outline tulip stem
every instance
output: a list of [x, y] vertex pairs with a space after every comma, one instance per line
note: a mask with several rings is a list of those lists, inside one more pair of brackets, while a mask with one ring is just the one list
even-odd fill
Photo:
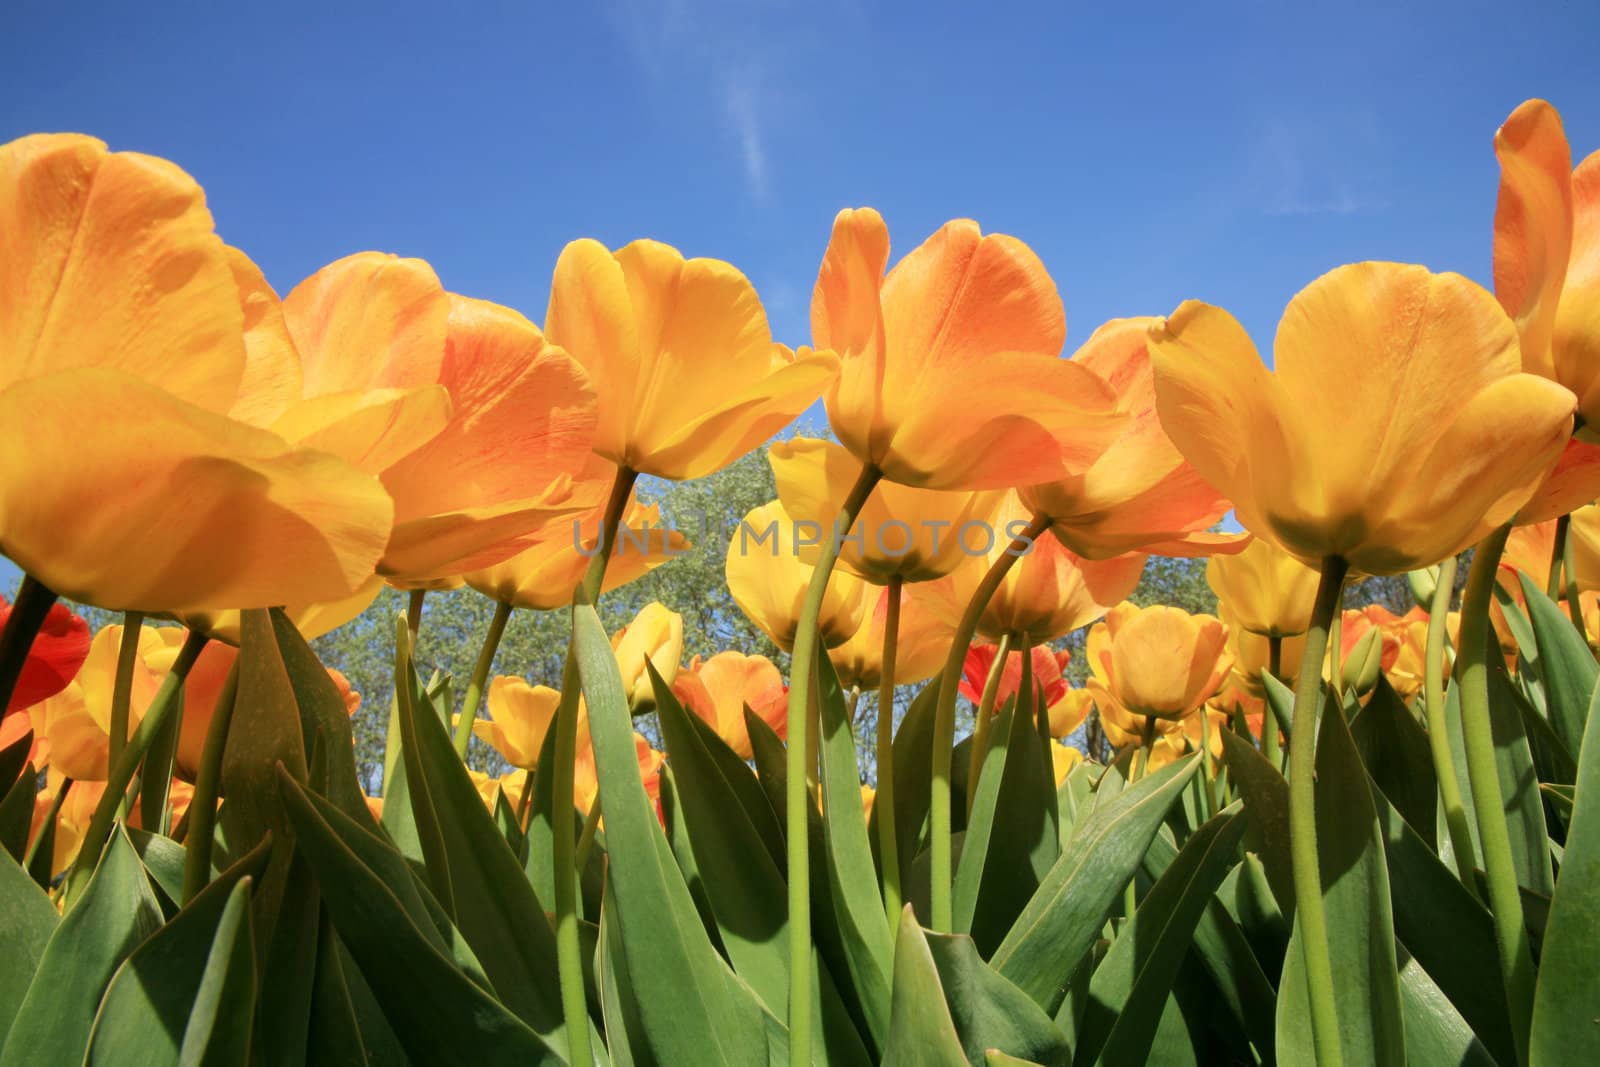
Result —
[[1330, 660], [1329, 679], [1336, 703], [1342, 710], [1343, 704], [1343, 687], [1342, 610], [1336, 610], [1330, 622], [1329, 650], [1327, 655]]
[[[1281, 767], [1279, 748], [1279, 736], [1280, 730], [1272, 700], [1263, 700], [1263, 715], [1261, 744], [1264, 757], [1276, 768]], [[1269, 657], [1268, 662], [1268, 673], [1274, 677], [1281, 679], [1282, 640], [1280, 636], [1268, 635]]]
[[209, 640], [209, 635], [190, 629], [169, 672], [163, 680], [136, 731], [118, 761], [110, 765], [105, 790], [95, 808], [81, 845], [78, 858], [69, 876], [64, 898], [68, 905], [87, 879], [108, 839], [122, 800], [146, 752], [177, 704], [182, 686], [195, 661]]
[[516, 814], [516, 818], [519, 829], [525, 834], [528, 827], [528, 818], [531, 806], [535, 773], [531, 770], [525, 770], [522, 787]]
[[821, 545], [800, 613], [791, 658], [791, 684], [788, 696], [786, 760], [786, 811], [790, 985], [788, 1018], [791, 1065], [809, 1067], [811, 1060], [811, 946], [808, 819], [810, 807], [807, 785], [811, 749], [810, 724], [818, 641], [818, 618], [841, 544], [882, 475], [876, 467], [866, 463], [846, 497], [833, 529]]
[[939, 932], [951, 932], [953, 927], [952, 888], [951, 791], [951, 768], [953, 753], [955, 703], [965, 657], [983, 611], [1017, 559], [1030, 550], [1033, 539], [1043, 534], [1050, 527], [1048, 518], [1036, 515], [1024, 530], [991, 566], [978, 586], [957, 628], [940, 680], [933, 727], [930, 826], [931, 843], [930, 894], [932, 928]]
[[1216, 769], [1213, 765], [1209, 742], [1209, 714], [1206, 707], [1203, 703], [1196, 713], [1200, 716], [1199, 732], [1200, 736], [1200, 755], [1202, 767], [1202, 788], [1204, 818], [1208, 820], [1215, 816], [1217, 809], [1217, 800], [1215, 792]]
[[[1342, 1062], [1334, 979], [1323, 898], [1315, 805], [1315, 761], [1322, 694], [1322, 664], [1329, 645], [1330, 629], [1338, 626], [1340, 597], [1349, 565], [1338, 556], [1323, 559], [1321, 578], [1302, 656], [1294, 698], [1293, 729], [1289, 741], [1289, 798], [1290, 842], [1297, 921], [1301, 939], [1316, 1061], [1320, 1067], [1334, 1067]], [[1336, 680], [1340, 670], [1336, 650], [1332, 674]], [[1332, 714], [1342, 714], [1342, 708], [1336, 704]]]
[[459, 757], [465, 762], [473, 731], [473, 725], [477, 716], [493, 661], [512, 611], [512, 605], [507, 601], [498, 601], [465, 694], [462, 712], [455, 729], [454, 742]]
[[1502, 974], [1519, 1063], [1527, 1063], [1534, 998], [1534, 970], [1519, 892], [1499, 776], [1488, 696], [1489, 605], [1498, 567], [1510, 529], [1508, 524], [1488, 536], [1477, 546], [1463, 598], [1458, 657], [1461, 723], [1470, 785], [1474, 799]]
[[0, 635], [0, 716], [7, 710], [36, 636], [57, 598], [57, 594], [30, 575], [25, 575], [20, 586], [7, 623]]
[[1574, 541], [1569, 537], [1565, 542], [1563, 549], [1566, 589], [1569, 616], [1579, 636], [1588, 644], [1588, 638], [1580, 604], [1580, 592], [1574, 562]]
[[[119, 760], [127, 741], [133, 674], [138, 655], [144, 615], [137, 611], [127, 611], [124, 615], [111, 697], [108, 764], [114, 764]], [[125, 797], [119, 811], [119, 817], [126, 814], [127, 802]]]
[[[559, 984], [569, 1045], [568, 1063], [585, 1066], [593, 1062], [578, 924], [578, 880], [575, 833], [571, 814], [573, 805], [578, 708], [580, 685], [574, 634], [569, 639], [559, 703], [554, 724], [556, 735], [553, 754], [552, 786], [555, 815], [552, 832], [555, 926]], [[597, 602], [620, 522], [638, 474], [628, 466], [617, 467], [598, 531], [598, 544], [573, 599], [575, 604], [592, 604]]]
[[419, 636], [424, 603], [427, 589], [415, 589], [410, 591], [408, 599], [407, 616], [407, 625], [410, 643], [414, 658]]
[[[1554, 534], [1552, 551], [1546, 586], [1546, 594], [1553, 600], [1560, 599], [1562, 584], [1561, 580], [1563, 567], [1567, 557], [1567, 546], [1569, 538], [1570, 514], [1563, 514], [1557, 519]], [[1571, 568], [1568, 564], [1567, 569], [1570, 577]]]
[[603, 811], [598, 793], [585, 816], [576, 847], [575, 868], [580, 874], [587, 864], [589, 855], [593, 847], [597, 830]]
[[[1155, 719], [1145, 716], [1141, 728], [1141, 743], [1130, 760], [1127, 784], [1131, 785], [1144, 776], [1152, 749], [1156, 728]], [[1124, 894], [1125, 919], [1132, 919], [1137, 907], [1137, 871], [1125, 885]]]
[[1424, 705], [1430, 749], [1444, 811], [1455, 866], [1462, 883], [1476, 896], [1475, 850], [1450, 747], [1446, 708], [1445, 653], [1448, 626], [1447, 619], [1458, 561], [1454, 556], [1442, 561], [1436, 587], [1430, 604], [1429, 621], [1425, 648]]
[[975, 798], [983, 760], [988, 749], [993, 717], [1004, 666], [1012, 646], [1013, 635], [1007, 632], [999, 640], [995, 657], [990, 666], [975, 714], [975, 719], [970, 748], [966, 796], [966, 810], [970, 814]]
[[[74, 779], [66, 777], [62, 781], [51, 801], [49, 809], [44, 818], [39, 824], [39, 832], [35, 833], [25, 852], [21, 865], [22, 869], [31, 873], [35, 862], [37, 852], [46, 836], [45, 829], [56, 823], [68, 793], [74, 785]], [[49, 861], [51, 869], [48, 873], [54, 875], [53, 864], [53, 855]]]
[[229, 730], [236, 704], [239, 668], [236, 660], [217, 699], [215, 712], [207, 730], [189, 811], [189, 827], [185, 839], [185, 856], [182, 895], [182, 903], [187, 905], [210, 881], [214, 828], [220, 785], [220, 773]]
[[876, 748], [877, 783], [874, 804], [878, 817], [877, 822], [882, 880], [882, 896], [886, 918], [892, 931], [899, 919], [903, 901], [897, 835], [893, 757], [894, 707], [893, 703], [902, 587], [902, 577], [895, 575], [890, 577], [886, 590], [886, 611], [877, 701]]

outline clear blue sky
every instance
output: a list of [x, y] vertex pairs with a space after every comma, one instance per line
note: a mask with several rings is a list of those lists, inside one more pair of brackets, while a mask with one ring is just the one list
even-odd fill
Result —
[[1051, 270], [1065, 298], [1070, 350], [1109, 316], [1164, 313], [1193, 296], [1231, 308], [1264, 345], [1291, 293], [1322, 271], [1352, 259], [1405, 259], [1487, 280], [1497, 171], [1490, 142], [1496, 125], [1525, 97], [1545, 96], [1561, 108], [1578, 154], [1600, 147], [1600, 3], [1081, 4], [668, 1], [575, 3], [82, 4], [11, 0], [0, 41], [0, 140], [39, 130], [77, 130], [177, 161], [204, 183], [222, 235], [254, 256], [280, 291], [337, 256], [371, 247], [429, 259], [449, 288], [513, 305], [541, 321], [554, 259], [565, 242], [587, 234], [614, 246], [644, 235], [736, 263], [759, 287], [780, 340], [808, 342], [808, 296], [835, 211], [870, 204], [887, 216], [898, 256], [947, 218], [964, 215], [1029, 241]]

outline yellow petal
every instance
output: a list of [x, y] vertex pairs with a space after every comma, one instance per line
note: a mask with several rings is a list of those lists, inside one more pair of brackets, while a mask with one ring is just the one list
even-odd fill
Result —
[[1494, 228], [1494, 285], [1498, 300], [1515, 321], [1520, 337], [1523, 368], [1551, 379], [1557, 376], [1551, 349], [1551, 335], [1567, 269], [1572, 233], [1572, 195], [1571, 154], [1558, 112], [1544, 100], [1529, 100], [1517, 108], [1495, 134], [1494, 147], [1502, 169]]
[[221, 412], [233, 405], [245, 365], [243, 313], [225, 245], [215, 234], [200, 185], [171, 162], [135, 153], [108, 153], [103, 143], [80, 134], [30, 135], [0, 148], [0, 386], [37, 375], [88, 367], [114, 368], [206, 409]]
[[232, 417], [256, 426], [268, 427], [302, 396], [302, 377], [299, 356], [289, 335], [278, 296], [255, 263], [242, 252], [230, 246], [226, 250], [230, 267], [239, 291], [243, 320], [246, 359], [238, 394], [229, 412]]
[[185, 404], [153, 386], [114, 371], [80, 369], [20, 382], [0, 391], [0, 425], [30, 427], [28, 447], [0, 449], [0, 545], [17, 564], [63, 595], [109, 609], [175, 613], [339, 599], [370, 578], [392, 523], [392, 504], [377, 481], [324, 454], [295, 450], [274, 435]]
[[1588, 156], [1573, 173], [1573, 225], [1571, 251], [1564, 288], [1555, 319], [1552, 341], [1558, 379], [1580, 395], [1579, 410], [1586, 424], [1584, 431], [1594, 443], [1600, 443], [1600, 151]]
[[324, 394], [290, 404], [268, 428], [294, 444], [336, 455], [366, 473], [379, 474], [434, 437], [448, 424], [452, 410], [449, 390], [440, 384], [406, 389], [374, 389]]
[[624, 461], [633, 402], [639, 373], [639, 337], [623, 268], [604, 245], [586, 238], [564, 247], [555, 268], [545, 326], [547, 339], [567, 351], [588, 373], [599, 398], [599, 419], [595, 450], [615, 463]]

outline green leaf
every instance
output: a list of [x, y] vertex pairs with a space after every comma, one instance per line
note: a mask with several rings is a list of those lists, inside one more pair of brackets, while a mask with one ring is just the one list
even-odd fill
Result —
[[[238, 713], [232, 719], [221, 764], [221, 792], [229, 799], [219, 813], [219, 824], [225, 828], [230, 848], [239, 854], [253, 847], [270, 832], [283, 841], [285, 825], [276, 784], [276, 766], [280, 763], [301, 783], [307, 779], [307, 759], [296, 699], [267, 610], [241, 611], [237, 698]], [[257, 890], [270, 896], [277, 890], [268, 884]]]
[[1008, 703], [994, 725], [995, 739], [986, 753], [957, 868], [953, 893], [954, 930], [971, 934], [981, 953], [993, 952], [1061, 853], [1053, 771], [1043, 765], [1049, 754], [1043, 751], [1027, 701]]
[[119, 825], [113, 831], [84, 892], [55, 929], [40, 958], [33, 979], [17, 1011], [0, 1056], [0, 1066], [82, 1063], [94, 1022], [96, 1008], [115, 971], [142, 941], [161, 927], [162, 915], [140, 860]]
[[22, 773], [0, 799], [0, 848], [19, 864], [25, 857], [30, 829], [34, 813], [37, 777], [33, 764], [29, 762], [24, 765]]
[[982, 1062], [986, 1050], [996, 1049], [1045, 1064], [1070, 1063], [1072, 1049], [1067, 1037], [1033, 1000], [985, 963], [972, 939], [964, 935], [947, 935], [923, 932], [945, 994], [946, 1004], [967, 1058], [974, 1063]]
[[317, 936], [317, 955], [312, 986], [307, 1048], [316, 1050], [316, 1058], [331, 1063], [366, 1064], [369, 1060], [361, 1034], [361, 1026], [344, 972], [343, 955], [329, 911], [322, 908]]
[[370, 869], [345, 842], [353, 835], [366, 834], [348, 817], [330, 806], [321, 808], [286, 772], [280, 779], [285, 805], [341, 940], [356, 961], [390, 1025], [412, 1058], [421, 1063], [469, 1062], [501, 1065], [560, 1064], [565, 1062], [550, 1045], [500, 1003], [490, 991], [438, 947], [438, 933], [416, 923], [390, 883]]
[[1166, 814], [1200, 764], [1190, 755], [1141, 779], [1083, 819], [1070, 842], [991, 959], [991, 965], [1035, 1000], [1045, 1011], [1053, 1013], [1080, 958], [1094, 942], [1108, 912], [1138, 868], [1141, 859]]
[[1350, 727], [1360, 758], [1377, 786], [1405, 819], [1432, 848], [1435, 844], [1438, 818], [1437, 781], [1427, 735], [1385, 678], [1381, 676], [1376, 687]]
[[894, 949], [883, 910], [862, 807], [855, 746], [836, 673], [828, 657], [818, 651], [816, 676], [820, 714], [820, 754], [825, 866], [830, 887], [832, 913], [841, 937], [853, 983], [875, 1040], [882, 1041], [887, 1030]]
[[928, 944], [909, 904], [903, 909], [894, 954], [894, 981], [883, 1067], [965, 1067], [969, 1062], [948, 1007], [938, 971]]
[[141, 824], [154, 832], [167, 833], [170, 812], [168, 801], [177, 746], [185, 710], [185, 690], [181, 687], [176, 695], [175, 705], [147, 750], [140, 771], [138, 803]]
[[1291, 688], [1269, 672], [1263, 672], [1261, 677], [1264, 685], [1266, 701], [1271, 705], [1282, 733], [1286, 741], [1292, 735], [1294, 707], [1294, 694]]
[[[229, 1014], [223, 1025], [236, 1032], [227, 1038], [241, 1053], [228, 1062], [246, 1062], [254, 1005], [254, 973], [249, 924], [251, 878], [237, 871], [212, 882], [160, 930], [142, 943], [118, 969], [107, 989], [94, 1022], [86, 1065], [167, 1064], [177, 1063], [189, 1029], [196, 1032], [196, 1047], [202, 1049], [217, 1026], [216, 1009], [225, 1006]], [[242, 949], [247, 964], [243, 988], [235, 990], [225, 1005], [220, 999], [235, 957]], [[199, 1001], [208, 976], [213, 985]]]
[[[924, 687], [911, 702], [893, 738], [896, 837], [902, 886], [911, 886], [912, 869], [931, 807], [932, 743], [938, 684], [929, 684]], [[868, 825], [875, 863], [881, 866], [875, 822], [883, 813], [875, 804]]]
[[[185, 851], [182, 845], [168, 837], [131, 827], [125, 827], [125, 831], [144, 865], [147, 873], [159, 894], [164, 897], [164, 909], [168, 915], [174, 914], [183, 898], [182, 889]], [[170, 901], [170, 909], [165, 906]]]
[[616, 900], [616, 934], [622, 957], [620, 968], [628, 975], [653, 1057], [664, 1063], [744, 1064], [763, 1061], [768, 1053], [763, 1014], [755, 995], [732, 975], [702, 928], [686, 885], [667, 854], [668, 846], [640, 776], [631, 720], [618, 668], [606, 633], [591, 605], [573, 606], [574, 643], [586, 701], [600, 787], [606, 814], [609, 864], [607, 890]]
[[0, 751], [0, 793], [7, 792], [22, 774], [24, 766], [28, 763], [34, 739], [33, 731], [29, 730]]
[[1549, 721], [1569, 752], [1579, 756], [1592, 694], [1600, 673], [1594, 654], [1576, 631], [1567, 614], [1525, 575], [1518, 575], [1528, 609], [1529, 619], [1537, 647], [1539, 673], [1543, 677]]
[[325, 781], [318, 783], [318, 791], [365, 828], [371, 828], [373, 820], [362, 791], [355, 762], [353, 733], [349, 711], [333, 679], [282, 608], [273, 608], [270, 613], [271, 628], [300, 719], [304, 749], [310, 752], [318, 735], [322, 737], [326, 760], [324, 767]]
[[[1600, 742], [1589, 736], [1580, 750], [1578, 774], [1564, 858], [1546, 926], [1536, 990], [1530, 1052], [1533, 1063], [1579, 1063], [1600, 1061], [1600, 1015], [1594, 995], [1595, 951], [1600, 942]], [[1600, 735], [1600, 717], [1590, 708], [1585, 729], [1589, 735]], [[1592, 695], [1591, 704], [1600, 704], [1600, 687]]]
[[1450, 1064], [1465, 1067], [1494, 1067], [1496, 1062], [1460, 1014], [1427, 972], [1402, 949], [1398, 950], [1400, 991], [1405, 1030], [1404, 1039], [1406, 1062], [1416, 1064]]
[[[1341, 1044], [1346, 1062], [1384, 1064], [1405, 1062], [1404, 1031], [1388, 879], [1381, 834], [1368, 778], [1343, 715], [1326, 710], [1322, 715], [1316, 766], [1315, 797], [1318, 855]], [[1298, 914], [1279, 985], [1277, 1020], [1277, 1056], [1282, 1063], [1315, 1063], [1309, 1000]]]
[[5, 1045], [5, 1038], [59, 919], [54, 907], [42, 889], [10, 857], [0, 857], [0, 957], [8, 962], [0, 970], [0, 1049]]
[[1541, 784], [1540, 788], [1542, 793], [1552, 804], [1557, 811], [1566, 815], [1569, 820], [1575, 804], [1575, 790], [1573, 785]]
[[1231, 866], [1246, 824], [1235, 805], [1198, 828], [1140, 904], [1131, 921], [1123, 927], [1091, 979], [1088, 1007], [1078, 1033], [1076, 1062], [1140, 1063], [1148, 1055], [1154, 1034], [1180, 966], [1207, 905]]
[[567, 1045], [556, 970], [550, 965], [556, 954], [554, 933], [544, 907], [470, 779], [439, 716], [421, 705], [425, 698], [411, 671], [411, 694], [402, 693], [399, 703], [406, 779], [426, 855], [428, 873], [437, 897], [473, 950], [504, 1005], [558, 1048]]

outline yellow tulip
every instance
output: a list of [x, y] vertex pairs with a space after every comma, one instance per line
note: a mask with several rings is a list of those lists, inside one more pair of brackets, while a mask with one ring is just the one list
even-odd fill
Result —
[[1395, 574], [1434, 563], [1473, 544], [1517, 514], [1560, 455], [1570, 431], [1574, 398], [1567, 389], [1521, 370], [1516, 330], [1490, 293], [1457, 274], [1433, 274], [1419, 266], [1372, 262], [1338, 268], [1311, 283], [1291, 300], [1277, 331], [1274, 372], [1264, 368], [1243, 328], [1223, 310], [1191, 300], [1150, 330], [1158, 409], [1167, 432], [1196, 470], [1232, 500], [1243, 527], [1310, 563], [1334, 556], [1367, 574]]
[[1072, 360], [1106, 380], [1127, 420], [1123, 430], [1085, 470], [1071, 477], [1023, 486], [1020, 499], [1028, 514], [1048, 517], [1054, 534], [1077, 555], [1098, 560], [1135, 552], [1174, 556], [1197, 556], [1238, 550], [1245, 537], [1207, 532], [1228, 512], [1231, 503], [1199, 474], [1170, 440], [1157, 414], [1154, 377], [1147, 340], [1153, 318], [1116, 319], [1101, 326], [1074, 355]]
[[[1101, 561], [1084, 559], [1051, 535], [1040, 535], [1011, 566], [980, 617], [977, 632], [996, 641], [1009, 634], [1023, 636], [1030, 646], [1047, 644], [1102, 617], [1110, 607], [1130, 596], [1141, 577], [1147, 556], [1134, 553]], [[933, 596], [953, 628], [991, 567], [1011, 550], [1012, 537], [1027, 526], [1031, 514], [1016, 491], [1007, 491], [992, 520], [997, 536], [983, 552], [969, 556], [950, 577], [933, 585]]]
[[834, 523], [860, 473], [861, 463], [839, 444], [818, 439], [796, 438], [772, 444], [768, 452], [784, 511], [816, 532], [815, 543], [803, 546], [802, 557], [809, 563], [816, 559], [822, 539], [837, 535], [841, 540], [838, 565], [871, 583], [886, 584], [894, 577], [908, 583], [924, 582], [946, 575], [999, 536], [989, 521], [1001, 495], [998, 491], [966, 492], [919, 489], [881, 481], [862, 507], [851, 531], [834, 531]]
[[645, 664], [650, 663], [669, 687], [678, 673], [683, 641], [683, 618], [658, 602], [652, 602], [641, 609], [632, 622], [620, 629], [613, 635], [611, 643], [630, 702], [634, 708], [652, 707], [655, 702], [654, 688]]
[[[728, 589], [741, 610], [783, 650], [791, 651], [798, 627], [801, 607], [814, 568], [799, 559], [801, 532], [777, 500], [748, 512], [730, 539], [725, 568]], [[863, 583], [853, 576], [836, 570], [831, 574], [817, 623], [824, 647], [836, 647], [851, 637], [861, 625], [864, 611]]]
[[[902, 589], [893, 682], [897, 685], [912, 685], [932, 677], [943, 663], [953, 637], [954, 628], [942, 606], [934, 604], [930, 594], [931, 584], [908, 586]], [[875, 690], [881, 682], [884, 639], [889, 591], [870, 587], [862, 591], [866, 599], [861, 625], [849, 639], [829, 650], [828, 654], [843, 688], [857, 687], [863, 691]]]
[[133, 153], [111, 153], [95, 138], [66, 134], [25, 137], [0, 147], [0, 407], [0, 425], [26, 428], [27, 442], [0, 451], [0, 548], [28, 573], [63, 595], [107, 608], [159, 612], [249, 607], [344, 597], [370, 576], [392, 524], [392, 505], [379, 482], [331, 456], [292, 446], [282, 437], [229, 417], [250, 404], [241, 387], [265, 390], [247, 359], [248, 298], [235, 279], [230, 251], [216, 235], [199, 186], [171, 162]]
[[1063, 744], [1052, 744], [1050, 748], [1054, 781], [1058, 788], [1064, 783], [1072, 770], [1084, 761], [1084, 754], [1076, 748]]
[[1308, 629], [1320, 574], [1269, 541], [1256, 539], [1238, 554], [1213, 556], [1208, 562], [1206, 570], [1207, 583], [1218, 599], [1219, 610], [1226, 612], [1229, 625], [1267, 637], [1283, 637], [1302, 634]]
[[546, 323], [547, 339], [565, 348], [588, 372], [599, 395], [599, 427], [593, 450], [613, 462], [644, 474], [679, 479], [703, 477], [732, 462], [775, 434], [817, 400], [838, 369], [833, 353], [790, 349], [772, 341], [765, 313], [751, 283], [732, 265], [715, 259], [685, 259], [675, 248], [643, 239], [612, 252], [594, 240], [575, 241], [564, 248], [555, 268]]
[[1125, 423], [1109, 387], [1092, 372], [1060, 357], [1066, 322], [1056, 286], [1033, 251], [1014, 237], [982, 233], [972, 220], [952, 220], [888, 272], [889, 234], [882, 217], [872, 208], [840, 211], [815, 284], [811, 310], [813, 342], [840, 353], [843, 368], [827, 394], [826, 406], [835, 435], [859, 462], [875, 466], [890, 481], [932, 490], [998, 489], [1077, 475], [1092, 463]]
[[673, 682], [673, 691], [684, 707], [704, 720], [741, 758], [751, 759], [753, 752], [744, 713], [746, 708], [769, 725], [781, 739], [787, 733], [787, 688], [777, 667], [764, 657], [729, 650], [704, 660], [696, 656]]
[[[603, 497], [615, 476], [615, 465], [595, 455], [587, 463], [574, 497], [585, 500], [592, 494], [597, 502], [582, 514], [552, 524], [528, 549], [496, 565], [464, 575], [466, 583], [490, 598], [522, 609], [553, 610], [568, 606], [597, 548], [604, 507]], [[631, 496], [604, 575], [603, 593], [625, 585], [691, 549], [685, 536], [664, 524], [658, 504], [644, 505]]]
[[[473, 724], [473, 733], [496, 750], [509, 763], [518, 768], [531, 769], [536, 765], [545, 737], [560, 701], [560, 692], [549, 687], [531, 685], [521, 678], [497, 675], [490, 683], [487, 699], [488, 717], [476, 719]], [[580, 730], [587, 737], [585, 717], [580, 707]]]
[[1232, 665], [1232, 655], [1226, 650], [1226, 628], [1220, 620], [1208, 615], [1192, 615], [1176, 607], [1160, 606], [1141, 608], [1126, 602], [1110, 610], [1105, 620], [1089, 630], [1086, 652], [1091, 673], [1086, 684], [1102, 714], [1123, 720], [1128, 717], [1179, 720], [1205, 703], [1220, 687]]

